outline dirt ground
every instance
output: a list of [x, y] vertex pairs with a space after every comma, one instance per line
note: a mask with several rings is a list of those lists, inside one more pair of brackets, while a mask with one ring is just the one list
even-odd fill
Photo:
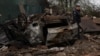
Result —
[[59, 47], [53, 47], [49, 48], [45, 46], [40, 46], [42, 45], [35, 47], [37, 48], [33, 47], [30, 47], [18, 49], [17, 48], [13, 46], [9, 47], [9, 48], [5, 46], [0, 49], [0, 56], [100, 56], [100, 46], [99, 42], [100, 44], [100, 39], [95, 39], [95, 41], [94, 41], [87, 39], [80, 39], [82, 40], [77, 40], [73, 45], [67, 46], [63, 47], [65, 46]]

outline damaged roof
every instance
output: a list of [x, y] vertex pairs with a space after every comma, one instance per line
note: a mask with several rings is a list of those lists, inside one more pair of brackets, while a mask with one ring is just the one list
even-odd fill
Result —
[[80, 24], [83, 29], [84, 30], [86, 31], [84, 32], [99, 32], [100, 30], [100, 26], [96, 25], [90, 17], [83, 17]]

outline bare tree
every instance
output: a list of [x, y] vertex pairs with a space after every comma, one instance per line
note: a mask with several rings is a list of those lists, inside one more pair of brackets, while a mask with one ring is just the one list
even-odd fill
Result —
[[[50, 4], [53, 4], [54, 6], [57, 2], [59, 3], [55, 6], [61, 7], [59, 8], [66, 11], [71, 11], [73, 9], [74, 5], [76, 5], [80, 0], [49, 0]], [[54, 1], [58, 1], [56, 2]], [[55, 4], [54, 4], [54, 3], [55, 3]]]
[[79, 3], [83, 9], [84, 13], [92, 16], [98, 16], [99, 18], [100, 10], [99, 9], [100, 7], [96, 6], [96, 5], [90, 2], [90, 0], [80, 0]]

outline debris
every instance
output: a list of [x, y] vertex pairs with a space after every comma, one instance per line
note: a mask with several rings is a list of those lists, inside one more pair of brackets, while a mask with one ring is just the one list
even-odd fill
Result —
[[100, 24], [100, 18], [95, 18], [97, 19], [93, 19], [93, 22], [97, 24]]
[[17, 56], [24, 56], [22, 54], [18, 54]]
[[[33, 20], [30, 22], [24, 23], [26, 24], [22, 27], [25, 29], [20, 28], [20, 26], [17, 27], [17, 24], [13, 25], [13, 23], [11, 23], [4, 25], [5, 31], [7, 35], [7, 37], [6, 37], [4, 33], [2, 31], [2, 35], [0, 32], [0, 37], [3, 37], [8, 38], [9, 41], [7, 42], [10, 42], [4, 45], [3, 46], [0, 50], [0, 56], [3, 54], [1, 53], [8, 55], [14, 55], [16, 54], [18, 56], [51, 56], [49, 55], [54, 56], [76, 56], [87, 55], [87, 56], [91, 55], [92, 51], [93, 53], [98, 52], [100, 52], [99, 42], [100, 42], [99, 36], [100, 34], [94, 33], [98, 31], [100, 31], [100, 27], [98, 26], [94, 23], [93, 22], [90, 18], [84, 18], [82, 19], [82, 23], [80, 24], [84, 30], [84, 33], [82, 33], [84, 36], [81, 35], [81, 37], [83, 37], [86, 39], [80, 39], [82, 40], [76, 39], [73, 38], [76, 37], [76, 31], [77, 25], [75, 24], [70, 25], [70, 28], [69, 25], [64, 22], [67, 22], [64, 17], [65, 16], [59, 15], [45, 15], [44, 13], [44, 15], [36, 16], [34, 20], [34, 17]], [[43, 33], [43, 27], [46, 26], [47, 26], [47, 29], [46, 30], [48, 31], [47, 40], [47, 45], [44, 45], [40, 44], [44, 41], [43, 38], [44, 38]], [[23, 18], [22, 22], [26, 22]], [[58, 23], [63, 23], [66, 25], [61, 24], [61, 25]], [[20, 47], [21, 45], [21, 48], [16, 48], [17, 46]], [[93, 32], [94, 34], [90, 33]], [[44, 20], [44, 21], [41, 20], [45, 19]], [[25, 44], [28, 43], [28, 45]], [[41, 18], [39, 17], [41, 16]], [[38, 16], [38, 20], [37, 18]], [[2, 38], [1, 39], [2, 41]], [[54, 45], [56, 46], [53, 46]]]
[[41, 25], [39, 21], [33, 21], [27, 28], [25, 32], [25, 34], [29, 35], [28, 39], [31, 45], [32, 44], [38, 44], [42, 42], [41, 38], [42, 39], [43, 38]]
[[3, 46], [4, 47], [0, 48], [0, 51], [7, 51], [8, 49], [8, 47], [7, 46]]
[[63, 47], [57, 48], [59, 47], [52, 47], [54, 48], [50, 48], [50, 50], [61, 51], [65, 50], [64, 49]]
[[55, 55], [56, 56], [67, 56], [66, 53], [62, 52], [60, 52]]
[[84, 34], [86, 35], [84, 36], [86, 36], [88, 40], [92, 41], [100, 45], [100, 42], [97, 42], [96, 39], [95, 41], [91, 35]]
[[70, 25], [68, 29], [71, 30], [78, 28], [77, 24], [75, 24], [77, 23]]
[[24, 56], [32, 56], [32, 54], [30, 53], [25, 53]]
[[16, 54], [11, 52], [7, 52], [9, 53], [5, 54], [5, 56], [15, 56]]
[[100, 26], [96, 25], [92, 20], [91, 18], [87, 17], [83, 17], [80, 24], [84, 31], [85, 29], [85, 32], [100, 32]]

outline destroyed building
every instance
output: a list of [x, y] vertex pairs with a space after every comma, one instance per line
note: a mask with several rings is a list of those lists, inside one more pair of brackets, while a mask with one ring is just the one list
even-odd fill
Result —
[[[77, 25], [71, 23], [72, 17], [70, 13], [66, 13], [66, 11], [61, 13], [59, 11], [53, 10], [57, 12], [55, 13], [53, 12], [51, 7], [48, 8], [49, 5], [48, 4], [46, 0], [13, 0], [10, 2], [7, 0], [3, 1], [1, 0], [0, 5], [2, 7], [0, 10], [0, 15], [1, 13], [0, 20], [0, 55], [5, 56], [70, 56], [77, 55], [75, 56], [86, 55], [96, 55], [93, 53], [97, 52], [97, 55], [100, 55], [99, 53], [100, 49], [100, 28], [99, 21], [96, 19], [92, 19], [91, 17], [87, 17], [87, 16], [82, 17], [81, 21], [83, 21], [80, 24], [83, 29], [83, 31], [80, 31], [82, 39], [77, 39]], [[54, 7], [54, 8], [58, 9], [55, 7]]]

